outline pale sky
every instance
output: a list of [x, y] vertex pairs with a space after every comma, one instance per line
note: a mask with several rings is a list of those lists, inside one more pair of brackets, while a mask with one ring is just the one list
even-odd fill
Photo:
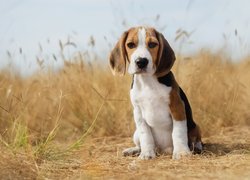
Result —
[[[106, 60], [111, 47], [117, 40], [124, 30], [132, 26], [147, 25], [155, 27], [164, 34], [166, 38], [177, 53], [188, 55], [204, 48], [210, 48], [213, 52], [223, 47], [227, 50], [230, 57], [235, 60], [244, 56], [249, 55], [250, 45], [250, 0], [244, 0], [156, 0], [152, 1], [148, 0], [63, 0], [0, 0], [0, 67], [4, 67], [11, 61], [19, 69], [23, 72], [32, 72], [36, 66], [36, 56], [43, 58], [49, 62], [53, 62], [55, 67], [63, 64], [58, 60], [57, 62], [53, 61], [53, 54], [59, 57], [59, 40], [66, 42], [69, 37], [78, 47], [72, 47], [67, 49], [66, 54], [69, 56], [77, 51], [83, 52], [87, 50], [97, 53]], [[189, 32], [193, 32], [189, 39], [182, 41], [175, 41], [176, 31], [180, 28]], [[96, 44], [95, 48], [88, 46], [90, 36], [94, 37]], [[7, 56], [7, 51], [11, 53], [11, 58]], [[42, 47], [42, 53], [39, 47], [40, 43]]]

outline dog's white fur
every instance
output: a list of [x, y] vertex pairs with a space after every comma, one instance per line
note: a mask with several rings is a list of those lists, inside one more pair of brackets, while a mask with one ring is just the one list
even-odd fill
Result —
[[[162, 152], [173, 153], [173, 158], [178, 159], [184, 155], [189, 155], [190, 151], [188, 146], [187, 127], [186, 120], [178, 121], [173, 119], [169, 108], [171, 87], [166, 86], [158, 82], [157, 78], [154, 74], [156, 68], [153, 66], [152, 57], [145, 44], [146, 32], [144, 28], [138, 30], [138, 37], [139, 41], [138, 46], [131, 56], [131, 61], [129, 65], [128, 71], [130, 74], [134, 74], [134, 83], [130, 93], [131, 100], [134, 108], [134, 118], [136, 125], [136, 130], [134, 134], [134, 142], [137, 147], [125, 149], [124, 154], [131, 154], [137, 151], [140, 152], [139, 158], [144, 159], [148, 159], [156, 157], [156, 149], [158, 149]], [[141, 73], [136, 73], [140, 71], [136, 65], [135, 61], [138, 57], [143, 58], [147, 58], [149, 61], [145, 72]]]

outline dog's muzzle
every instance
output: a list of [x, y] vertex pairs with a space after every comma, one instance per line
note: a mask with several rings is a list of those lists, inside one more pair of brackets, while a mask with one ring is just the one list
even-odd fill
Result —
[[137, 58], [135, 62], [136, 64], [139, 69], [143, 69], [146, 68], [147, 64], [148, 66], [148, 59], [146, 58], [138, 58], [138, 60]]

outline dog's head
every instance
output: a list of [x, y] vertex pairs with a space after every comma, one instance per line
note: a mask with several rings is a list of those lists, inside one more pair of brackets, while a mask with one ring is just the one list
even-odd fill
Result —
[[123, 33], [121, 37], [112, 51], [110, 55], [110, 66], [114, 73], [125, 74], [126, 70], [126, 65], [128, 62], [128, 74], [147, 74], [152, 75], [154, 74], [158, 77], [162, 76], [168, 73], [172, 67], [174, 63], [175, 59], [175, 55], [172, 49], [162, 34], [157, 31], [153, 28], [143, 27], [134, 27]]

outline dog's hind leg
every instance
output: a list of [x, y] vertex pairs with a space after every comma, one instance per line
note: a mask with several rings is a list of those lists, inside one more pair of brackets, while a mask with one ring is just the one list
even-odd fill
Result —
[[133, 140], [136, 146], [134, 147], [128, 148], [126, 149], [122, 152], [123, 156], [139, 156], [141, 151], [139, 140], [139, 139], [138, 135], [137, 130], [136, 130], [133, 137]]
[[139, 156], [141, 151], [140, 147], [136, 147], [138, 146], [129, 148], [126, 149], [122, 152], [123, 156]]
[[188, 142], [190, 149], [193, 153], [197, 153], [200, 154], [202, 152], [203, 148], [201, 137], [200, 129], [199, 126], [196, 126], [196, 127], [188, 132]]

